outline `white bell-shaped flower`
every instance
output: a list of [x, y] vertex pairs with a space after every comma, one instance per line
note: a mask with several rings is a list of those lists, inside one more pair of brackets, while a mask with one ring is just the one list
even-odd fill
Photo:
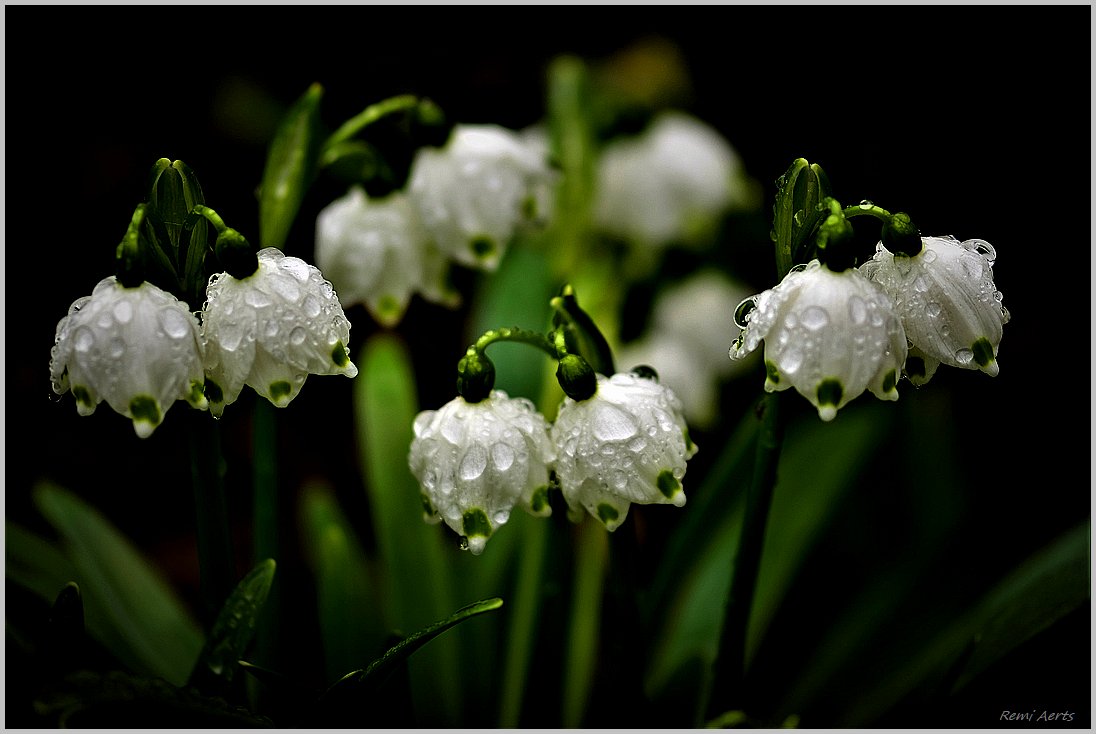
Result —
[[186, 304], [147, 281], [136, 287], [124, 287], [114, 276], [100, 280], [91, 294], [75, 301], [57, 326], [50, 366], [52, 387], [58, 395], [72, 390], [80, 415], [90, 415], [103, 399], [116, 411], [131, 419], [138, 437], [146, 438], [155, 430], [174, 401], [182, 398], [198, 409], [208, 408], [203, 389], [202, 359], [197, 320]]
[[772, 392], [793, 387], [816, 407], [822, 421], [833, 420], [838, 410], [867, 389], [884, 400], [898, 400], [896, 383], [907, 355], [906, 337], [892, 299], [854, 267], [837, 273], [815, 260], [788, 273], [781, 283], [746, 302], [754, 307], [744, 316], [744, 329], [729, 351], [731, 359], [741, 359], [765, 341], [766, 390]]
[[[317, 217], [315, 258], [317, 265], [336, 289], [343, 309], [359, 303], [364, 304], [377, 322], [386, 327], [395, 326], [403, 316], [414, 293], [418, 293], [428, 300], [452, 307], [457, 306], [457, 296], [444, 286], [447, 259], [433, 247], [416, 211], [403, 192], [396, 191], [381, 199], [369, 199], [361, 187], [355, 186], [344, 196], [325, 207]], [[427, 264], [429, 258], [440, 262]]]
[[988, 242], [978, 239], [962, 241], [949, 237], [922, 237], [922, 250], [914, 256], [894, 255], [879, 242], [874, 257], [859, 268], [867, 277], [881, 286], [894, 300], [912, 349], [906, 364], [906, 373], [914, 384], [922, 384], [928, 381], [940, 363], [956, 367], [980, 370], [992, 376], [998, 375], [997, 353], [1005, 325], [1011, 317], [1002, 303], [1003, 296], [995, 287], [992, 270], [996, 252]]
[[546, 516], [552, 513], [548, 501], [549, 472], [554, 456], [546, 420], [526, 398], [509, 398], [505, 391], [494, 389], [486, 399], [471, 403], [459, 396], [437, 410], [422, 411], [413, 423], [414, 436], [409, 452], [409, 467], [421, 485], [425, 520], [432, 523], [443, 521], [462, 538], [462, 546], [478, 555], [482, 552], [489, 537], [508, 520], [513, 507], [519, 502], [533, 515]]
[[602, 521], [609, 531], [614, 530], [626, 519], [631, 503], [684, 505], [686, 500], [682, 484], [687, 461], [698, 450], [689, 437], [680, 401], [671, 389], [653, 379], [630, 373], [618, 373], [609, 378], [598, 373], [596, 391], [592, 397], [578, 401], [568, 397], [563, 400], [550, 433], [556, 450], [556, 471], [563, 495], [573, 513], [585, 510]]
[[706, 123], [682, 112], [668, 111], [660, 114], [641, 135], [629, 138], [618, 138], [606, 145], [597, 163], [596, 194], [593, 213], [595, 224], [607, 233], [646, 249], [659, 248], [671, 244], [692, 244], [710, 239], [723, 215], [733, 209], [753, 206], [757, 199], [757, 185], [746, 175], [739, 156], [722, 135]]
[[440, 251], [456, 262], [490, 272], [496, 268], [514, 234], [522, 227], [542, 222], [538, 207], [543, 200], [546, 184], [556, 178], [549, 166], [544, 146], [511, 130], [495, 125], [456, 125], [446, 146], [440, 148], [424, 147], [417, 152], [411, 168], [407, 191], [429, 235]]
[[276, 248], [265, 248], [257, 253], [258, 269], [243, 280], [224, 273], [212, 276], [207, 287], [205, 303], [201, 315], [207, 390], [211, 412], [219, 418], [225, 406], [236, 400], [245, 384], [278, 407], [286, 407], [299, 392], [309, 374], [356, 376], [357, 369], [350, 359], [348, 349], [350, 325], [333, 288], [317, 268], [296, 257], [288, 257]]

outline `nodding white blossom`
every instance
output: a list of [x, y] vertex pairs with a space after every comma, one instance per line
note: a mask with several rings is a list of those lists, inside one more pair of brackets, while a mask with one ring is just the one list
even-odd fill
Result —
[[245, 384], [279, 408], [287, 406], [299, 392], [309, 374], [356, 376], [357, 369], [350, 359], [348, 349], [350, 325], [333, 288], [317, 268], [296, 257], [287, 257], [279, 249], [270, 247], [257, 252], [258, 267], [252, 275], [242, 279], [223, 273], [212, 276], [207, 287], [206, 300], [201, 313], [201, 333], [205, 355], [206, 391], [212, 413], [219, 418], [225, 406], [236, 400]]
[[720, 383], [749, 367], [751, 360], [727, 360], [724, 330], [713, 325], [713, 314], [733, 313], [736, 306], [752, 292], [722, 272], [715, 270], [703, 270], [667, 288], [656, 297], [652, 309], [649, 328], [640, 338], [624, 344], [617, 350], [618, 362], [625, 366], [648, 365], [657, 371], [661, 383], [670, 387], [682, 401], [685, 415], [690, 425], [701, 428], [710, 427], [718, 417], [718, 400]]
[[417, 152], [411, 168], [407, 191], [429, 235], [440, 251], [458, 263], [486, 271], [496, 269], [512, 237], [520, 228], [542, 222], [537, 204], [543, 203], [546, 187], [556, 176], [549, 166], [544, 146], [511, 130], [495, 125], [456, 125], [446, 145], [441, 148], [424, 147]]
[[912, 349], [906, 363], [906, 374], [914, 384], [923, 384], [929, 380], [940, 363], [967, 369], [978, 369], [992, 376], [999, 374], [997, 355], [1004, 327], [1010, 316], [994, 283], [992, 269], [997, 254], [991, 244], [979, 239], [961, 241], [948, 237], [922, 237], [922, 251], [912, 256], [891, 254], [880, 242], [872, 259], [859, 268], [868, 278], [877, 283], [894, 299]]
[[751, 299], [754, 308], [745, 315], [743, 331], [728, 352], [732, 359], [740, 359], [765, 341], [766, 390], [772, 392], [793, 387], [816, 407], [822, 421], [833, 420], [838, 410], [867, 389], [881, 399], [897, 400], [896, 382], [907, 356], [907, 341], [893, 301], [884, 291], [855, 268], [836, 272], [814, 260], [789, 272], [780, 284]]
[[564, 399], [550, 433], [556, 450], [556, 471], [563, 495], [573, 513], [585, 510], [603, 522], [608, 530], [615, 530], [625, 519], [632, 503], [684, 505], [686, 500], [682, 484], [687, 461], [698, 450], [689, 437], [680, 401], [670, 389], [656, 380], [631, 373], [618, 373], [609, 378], [598, 373], [596, 394], [585, 400]]
[[549, 471], [554, 458], [554, 450], [549, 439], [547, 422], [526, 398], [510, 398], [504, 390], [494, 390], [482, 401], [471, 403], [459, 396], [437, 410], [422, 411], [413, 423], [414, 436], [409, 452], [409, 467], [421, 486], [425, 520], [434, 524], [442, 520], [463, 539], [462, 546], [477, 555], [482, 553], [489, 536], [508, 521], [512, 509], [519, 501], [531, 515], [546, 516], [552, 513], [548, 501]]
[[430, 301], [452, 307], [457, 306], [457, 296], [444, 285], [448, 260], [435, 249], [416, 212], [404, 192], [394, 192], [383, 198], [369, 199], [361, 187], [355, 185], [346, 195], [327, 206], [318, 214], [315, 253], [317, 265], [337, 289], [341, 305], [346, 308], [359, 303], [364, 304], [377, 322], [386, 327], [394, 326], [403, 316], [414, 292]]
[[660, 248], [670, 244], [694, 244], [711, 238], [723, 214], [733, 209], [754, 206], [757, 198], [756, 185], [745, 173], [739, 155], [717, 131], [705, 123], [683, 112], [669, 111], [660, 114], [641, 135], [629, 138], [617, 138], [607, 144], [597, 162], [595, 202], [593, 213], [595, 224], [606, 233], [640, 246], [639, 250]]
[[124, 287], [114, 276], [100, 280], [91, 294], [73, 302], [67, 315], [58, 322], [50, 365], [52, 388], [58, 395], [72, 390], [79, 415], [90, 415], [104, 399], [114, 410], [132, 420], [135, 432], [142, 438], [150, 436], [174, 401], [181, 398], [200, 410], [208, 407], [203, 391], [202, 355], [198, 332], [198, 321], [183, 302], [151, 283], [145, 281], [136, 287]]

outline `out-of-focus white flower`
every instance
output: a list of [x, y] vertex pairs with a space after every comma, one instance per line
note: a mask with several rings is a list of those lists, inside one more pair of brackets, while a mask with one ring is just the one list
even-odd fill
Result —
[[584, 509], [602, 521], [609, 530], [614, 530], [626, 519], [631, 503], [684, 505], [686, 500], [682, 484], [687, 461], [698, 450], [689, 437], [681, 403], [672, 390], [653, 379], [630, 373], [619, 373], [609, 377], [597, 374], [597, 391], [589, 399], [578, 401], [568, 397], [563, 400], [550, 433], [556, 450], [556, 470], [563, 495], [572, 511], [579, 512]]
[[529, 141], [514, 131], [495, 125], [456, 125], [446, 146], [439, 148], [424, 147], [418, 151], [412, 165], [407, 191], [429, 235], [439, 249], [455, 261], [470, 267], [491, 271], [497, 267], [513, 235], [521, 227], [538, 221], [537, 204], [541, 202], [547, 182], [554, 179], [543, 146]]
[[[383, 326], [394, 326], [403, 317], [413, 293], [419, 293], [428, 300], [452, 307], [456, 306], [456, 295], [445, 288], [444, 277], [448, 260], [433, 247], [416, 211], [403, 192], [395, 192], [382, 199], [369, 199], [361, 187], [355, 186], [344, 196], [324, 208], [317, 217], [316, 264], [336, 288], [343, 308], [359, 303], [365, 304], [371, 315]], [[437, 261], [428, 265], [428, 258]]]
[[871, 282], [856, 268], [835, 273], [816, 259], [788, 273], [779, 285], [753, 298], [754, 308], [746, 315], [744, 329], [729, 351], [731, 359], [743, 358], [765, 340], [766, 390], [771, 392], [793, 387], [816, 407], [822, 421], [832, 420], [839, 409], [867, 389], [881, 399], [894, 400], [898, 398], [896, 383], [907, 355], [906, 337], [892, 299], [878, 286]]
[[641, 135], [630, 138], [619, 138], [607, 144], [598, 160], [594, 221], [604, 232], [647, 249], [660, 248], [670, 244], [693, 244], [705, 242], [712, 236], [722, 216], [730, 210], [756, 206], [758, 186], [745, 173], [738, 154], [716, 130], [696, 118], [681, 112], [669, 111], [660, 114]]
[[58, 324], [50, 364], [52, 388], [59, 395], [71, 389], [80, 415], [90, 415], [104, 399], [114, 410], [132, 420], [135, 432], [143, 439], [151, 435], [175, 400], [183, 399], [199, 410], [208, 408], [203, 391], [203, 372], [197, 320], [185, 304], [153, 284], [145, 282], [136, 287], [124, 287], [113, 275], [100, 281], [90, 295], [76, 300]]
[[348, 349], [350, 325], [333, 288], [317, 268], [296, 257], [288, 257], [276, 248], [266, 248], [257, 252], [258, 268], [252, 275], [240, 280], [224, 272], [210, 277], [201, 317], [207, 392], [212, 413], [219, 418], [225, 406], [236, 400], [245, 384], [278, 407], [286, 407], [299, 392], [309, 374], [356, 376], [357, 369], [350, 359]]
[[494, 390], [482, 401], [471, 403], [458, 396], [439, 409], [420, 412], [413, 424], [414, 435], [409, 452], [409, 467], [422, 487], [425, 520], [435, 523], [442, 520], [465, 540], [461, 544], [474, 554], [482, 553], [488, 538], [509, 519], [512, 508], [520, 501], [527, 511], [539, 517], [552, 513], [548, 501], [549, 469], [554, 459], [554, 450], [549, 439], [547, 422], [526, 398], [510, 398], [503, 390]]
[[906, 363], [906, 374], [914, 384], [923, 384], [929, 380], [940, 363], [956, 367], [980, 370], [994, 377], [1000, 371], [996, 358], [1004, 327], [1010, 316], [994, 283], [992, 269], [997, 254], [990, 243], [977, 239], [962, 241], [949, 237], [922, 237], [922, 250], [914, 256], [894, 255], [879, 242], [874, 257], [859, 268], [867, 277], [881, 286], [895, 301], [912, 349]]
[[721, 381], [749, 368], [752, 360], [727, 360], [725, 333], [722, 325], [742, 300], [752, 294], [749, 289], [717, 270], [703, 270], [668, 288], [657, 296], [652, 309], [649, 329], [639, 338], [616, 349], [618, 363], [626, 367], [648, 365], [657, 371], [661, 383], [671, 388], [683, 403], [685, 417], [694, 428], [709, 428], [718, 417], [719, 388]]

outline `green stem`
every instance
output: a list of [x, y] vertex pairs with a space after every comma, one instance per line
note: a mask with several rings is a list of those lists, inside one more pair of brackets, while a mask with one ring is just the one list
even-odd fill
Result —
[[841, 211], [845, 218], [869, 215], [874, 217], [885, 223], [889, 223], [893, 217], [891, 213], [884, 209], [876, 205], [867, 202], [845, 208]]
[[732, 570], [733, 574], [718, 655], [716, 659], [712, 689], [713, 700], [708, 712], [713, 716], [729, 710], [742, 708], [746, 645], [750, 617], [760, 567], [765, 531], [777, 476], [777, 467], [783, 440], [784, 422], [780, 415], [779, 405], [781, 393], [767, 393], [761, 401], [761, 428], [758, 438], [754, 474], [748, 491], [741, 535]]
[[191, 423], [190, 429], [191, 469], [195, 502], [197, 537], [200, 571], [200, 591], [202, 599], [202, 619], [208, 631], [236, 583], [231, 534], [224, 488], [219, 428], [207, 415], [189, 410]]
[[543, 570], [548, 537], [549, 523], [540, 521], [527, 524], [520, 549], [521, 554], [513, 600], [510, 604], [512, 620], [508, 631], [500, 700], [499, 728], [513, 729], [518, 727], [536, 634], [538, 611], [542, 604]]
[[368, 106], [364, 110], [341, 125], [323, 144], [324, 151], [351, 138], [369, 125], [390, 114], [414, 108], [419, 104], [419, 98], [413, 95], [399, 95]]
[[498, 329], [493, 329], [486, 332], [468, 349], [468, 353], [482, 352], [493, 343], [502, 341], [523, 343], [539, 348], [554, 359], [558, 358], [557, 349], [545, 334], [515, 327], [505, 327]]
[[598, 656], [603, 584], [607, 562], [607, 549], [606, 532], [603, 525], [586, 516], [578, 526], [575, 553], [576, 565], [572, 598], [572, 606], [565, 660], [562, 717], [562, 728], [580, 727], [588, 703]]

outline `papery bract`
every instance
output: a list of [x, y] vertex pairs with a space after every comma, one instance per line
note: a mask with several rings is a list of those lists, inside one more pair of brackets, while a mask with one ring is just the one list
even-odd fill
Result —
[[208, 405], [203, 393], [203, 372], [197, 320], [184, 303], [151, 283], [145, 281], [136, 287], [125, 287], [113, 276], [100, 280], [91, 295], [77, 299], [57, 325], [55, 344], [51, 351], [50, 369], [53, 391], [59, 394], [72, 390], [80, 415], [90, 415], [103, 399], [116, 411], [131, 419], [138, 436], [145, 438], [151, 435], [175, 400], [184, 399], [196, 408], [205, 409]]

